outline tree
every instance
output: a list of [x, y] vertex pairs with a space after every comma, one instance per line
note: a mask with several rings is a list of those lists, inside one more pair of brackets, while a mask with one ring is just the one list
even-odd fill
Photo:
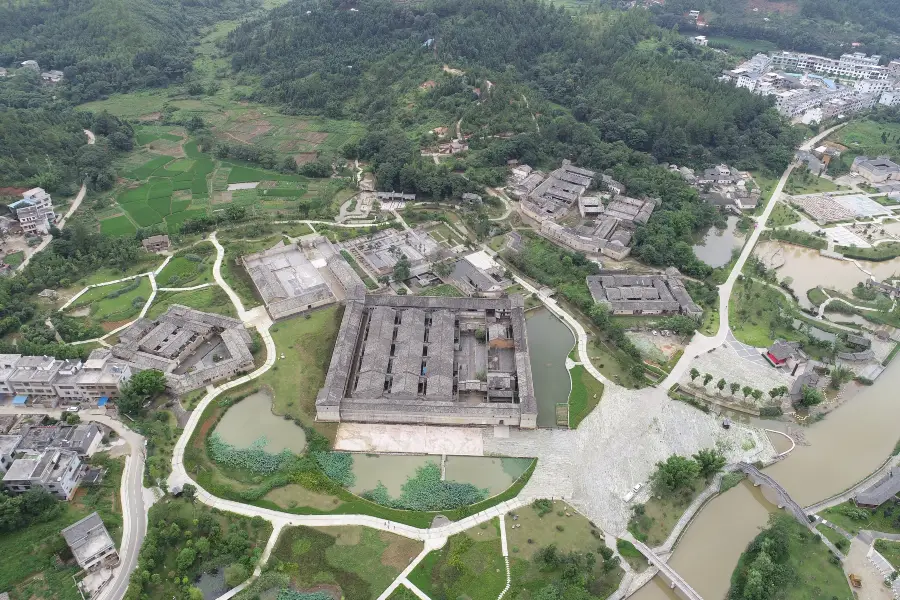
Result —
[[713, 378], [712, 374], [706, 373], [703, 377], [703, 385], [706, 386]]
[[692, 485], [700, 471], [699, 465], [693, 460], [676, 454], [669, 457], [666, 461], [657, 463], [657, 468], [651, 477], [651, 482], [656, 492], [662, 495], [669, 494]]
[[183, 573], [187, 572], [196, 559], [197, 554], [196, 549], [190, 546], [186, 546], [179, 552], [176, 558], [176, 567], [179, 572]]
[[187, 500], [193, 502], [196, 496], [196, 486], [192, 484], [184, 484], [182, 488], [182, 496]]
[[746, 398], [752, 393], [753, 389], [753, 388], [747, 385], [744, 385], [742, 389], [743, 396]]
[[230, 587], [236, 587], [245, 581], [249, 575], [248, 569], [242, 563], [233, 563], [225, 568], [225, 578], [226, 584]]
[[188, 590], [189, 600], [204, 600], [204, 595], [202, 590], [192, 585]]
[[762, 391], [757, 389], [753, 389], [751, 393], [752, 397], [756, 400], [759, 401], [763, 395]]
[[150, 369], [135, 374], [123, 385], [121, 395], [117, 401], [117, 405], [120, 411], [129, 415], [136, 415], [147, 400], [163, 392], [166, 384], [165, 376], [162, 372]]
[[410, 277], [410, 261], [404, 254], [396, 263], [394, 267], [393, 276], [395, 281], [404, 281]]
[[738, 392], [740, 388], [740, 384], [736, 382], [732, 382], [730, 385], [730, 390], [732, 395], [734, 395]]
[[726, 465], [726, 460], [723, 454], [715, 449], [703, 449], [692, 456], [698, 465], [700, 474], [707, 478], [719, 472]]
[[723, 391], [727, 384], [726, 379], [722, 378], [717, 382], [716, 386], [719, 390], [720, 392]]
[[699, 371], [695, 368], [690, 369], [690, 377], [693, 382], [700, 375]]
[[824, 401], [824, 395], [817, 389], [811, 386], [803, 385], [801, 396], [799, 403], [803, 406], [808, 407], [817, 405]]

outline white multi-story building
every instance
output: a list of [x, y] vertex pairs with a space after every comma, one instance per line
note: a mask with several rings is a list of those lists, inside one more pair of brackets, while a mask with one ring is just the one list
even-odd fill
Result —
[[127, 362], [113, 357], [108, 349], [96, 349], [83, 364], [80, 360], [64, 360], [43, 356], [24, 356], [16, 354], [0, 355], [0, 394], [26, 396], [32, 400], [43, 402], [49, 399], [54, 405], [59, 398], [65, 403], [75, 404], [87, 401], [118, 397], [122, 385], [130, 378], [132, 371]]
[[843, 54], [839, 59], [835, 59], [809, 54], [785, 51], [780, 53], [773, 53], [772, 58], [772, 66], [789, 71], [812, 72], [828, 74], [838, 77], [861, 79], [888, 79], [888, 68], [879, 65], [882, 56], [877, 55], [867, 56], [862, 53]]
[[39, 453], [28, 453], [24, 456], [13, 461], [2, 480], [4, 489], [14, 494], [20, 494], [36, 488], [42, 488], [62, 500], [69, 500], [80, 482], [83, 474], [82, 461], [76, 452], [56, 449], [50, 449]]
[[54, 212], [50, 195], [41, 188], [34, 188], [23, 193], [23, 199], [8, 206], [14, 213], [24, 232], [29, 235], [43, 235], [48, 233], [51, 224], [55, 222], [56, 216]]

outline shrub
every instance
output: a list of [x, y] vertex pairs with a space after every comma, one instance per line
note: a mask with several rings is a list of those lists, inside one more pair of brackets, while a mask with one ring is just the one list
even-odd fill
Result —
[[276, 455], [266, 452], [264, 448], [267, 444], [265, 437], [258, 438], [248, 449], [241, 449], [227, 443], [217, 434], [212, 434], [207, 443], [209, 456], [216, 462], [228, 468], [244, 470], [263, 475], [274, 473], [294, 459], [294, 455], [287, 449]]
[[552, 501], [548, 499], [537, 499], [532, 502], [532, 508], [537, 512], [539, 517], [542, 517], [551, 512], [552, 512]]
[[342, 452], [327, 452], [319, 451], [314, 453], [314, 457], [318, 465], [327, 476], [339, 484], [344, 487], [351, 487], [355, 481], [355, 477], [352, 471], [353, 463], [353, 458], [351, 454]]

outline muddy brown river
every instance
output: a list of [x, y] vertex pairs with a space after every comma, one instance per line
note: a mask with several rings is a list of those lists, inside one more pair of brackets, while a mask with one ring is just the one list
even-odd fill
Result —
[[[891, 453], [900, 435], [897, 425], [900, 420], [900, 395], [895, 393], [900, 385], [900, 361], [894, 361], [872, 387], [865, 387], [851, 399], [828, 415], [824, 420], [802, 429], [808, 445], [798, 445], [787, 458], [766, 470], [802, 505], [808, 505], [844, 491], [880, 467]], [[732, 572], [741, 553], [767, 520], [769, 512], [778, 509], [763, 498], [759, 491], [745, 482], [708, 503], [684, 533], [669, 563], [707, 600], [722, 600], [727, 593]], [[631, 597], [637, 600], [667, 600], [678, 598], [658, 577]], [[784, 423], [766, 425], [772, 429], [784, 429]]]

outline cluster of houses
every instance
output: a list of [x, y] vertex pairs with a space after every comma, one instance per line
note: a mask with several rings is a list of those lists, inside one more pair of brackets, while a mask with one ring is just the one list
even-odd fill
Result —
[[131, 376], [132, 370], [128, 363], [113, 356], [108, 349], [95, 349], [85, 361], [70, 359], [63, 360], [48, 356], [24, 356], [17, 354], [0, 354], [0, 395], [13, 396], [13, 405], [54, 407], [60, 404], [75, 405], [99, 403], [102, 407], [110, 399], [118, 396], [120, 388]]
[[702, 317], [703, 309], [693, 302], [682, 281], [673, 273], [653, 275], [634, 275], [619, 271], [609, 271], [601, 270], [599, 275], [586, 277], [586, 283], [593, 299], [597, 303], [607, 306], [613, 315], [684, 315], [698, 320]]
[[769, 55], [759, 54], [735, 68], [724, 72], [721, 79], [761, 95], [774, 97], [777, 110], [786, 117], [799, 119], [807, 123], [820, 122], [836, 116], [849, 114], [871, 108], [878, 104], [893, 106], [900, 104], [900, 61], [895, 60], [884, 66], [880, 65], [881, 55], [868, 56], [859, 52], [845, 54], [836, 59], [795, 52], [775, 52]]
[[45, 415], [24, 415], [5, 415], [0, 422], [0, 466], [3, 489], [12, 494], [21, 494], [33, 489], [42, 489], [61, 500], [69, 500], [82, 482], [94, 482], [103, 475], [99, 471], [93, 472], [85, 466], [84, 458], [94, 452], [102, 440], [103, 433], [95, 423], [72, 425], [63, 424], [43, 425]]
[[[40, 73], [42, 81], [47, 83], [54, 84], [61, 82], [64, 77], [64, 73], [59, 70], [52, 70], [41, 72], [39, 65], [36, 60], [25, 60], [18, 65], [23, 69], [28, 69]], [[6, 77], [10, 75], [8, 69], [0, 67], [0, 77]]]
[[[562, 166], [548, 174], [534, 170], [527, 165], [514, 166], [507, 186], [511, 195], [520, 200], [520, 212], [540, 224], [539, 233], [555, 242], [577, 251], [592, 255], [603, 255], [619, 260], [628, 256], [634, 231], [639, 224], [646, 224], [659, 202], [655, 199], [639, 199], [625, 196], [625, 186], [605, 175], [598, 176], [594, 171], [575, 166], [564, 160]], [[563, 224], [572, 217], [576, 217], [577, 223]]]
[[687, 182], [698, 190], [702, 198], [714, 205], [726, 207], [734, 207], [740, 210], [752, 210], [756, 208], [761, 196], [761, 191], [757, 186], [749, 185], [752, 181], [749, 173], [741, 172], [736, 169], [725, 164], [721, 164], [706, 169], [698, 176], [691, 168], [674, 165], [668, 165], [669, 170], [680, 174]]

